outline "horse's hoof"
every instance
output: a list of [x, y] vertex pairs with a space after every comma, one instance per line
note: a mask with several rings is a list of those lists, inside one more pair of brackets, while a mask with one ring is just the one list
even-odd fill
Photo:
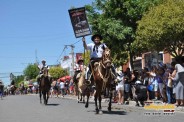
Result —
[[78, 102], [79, 104], [79, 101]]
[[100, 109], [99, 114], [103, 114], [103, 113]]
[[98, 112], [97, 110], [95, 114], [99, 114], [99, 110]]
[[99, 114], [99, 109], [96, 109], [96, 114]]
[[88, 105], [85, 105], [85, 108], [88, 108]]

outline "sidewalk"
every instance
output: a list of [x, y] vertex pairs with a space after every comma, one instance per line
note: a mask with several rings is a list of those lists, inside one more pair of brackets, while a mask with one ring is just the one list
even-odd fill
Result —
[[[142, 107], [138, 107], [134, 106], [136, 105], [136, 102], [134, 101], [129, 101], [129, 104], [125, 105], [116, 105], [118, 104], [112, 101], [112, 106], [115, 106], [117, 108], [121, 108], [126, 106], [127, 108], [128, 106], [132, 107], [145, 109]], [[69, 99], [76, 100], [77, 102], [78, 97], [74, 95], [66, 95], [65, 94], [64, 99]], [[179, 106], [181, 107], [176, 107], [175, 110], [176, 112], [180, 112], [184, 113], [184, 107], [183, 107]], [[155, 102], [157, 104], [162, 105], [164, 105], [162, 106], [167, 105], [162, 102], [163, 101], [156, 100], [158, 101], [148, 101], [151, 102]], [[108, 103], [109, 99], [108, 98], [104, 98], [103, 100], [102, 98], [102, 103]], [[94, 102], [94, 97], [90, 97], [89, 102]]]

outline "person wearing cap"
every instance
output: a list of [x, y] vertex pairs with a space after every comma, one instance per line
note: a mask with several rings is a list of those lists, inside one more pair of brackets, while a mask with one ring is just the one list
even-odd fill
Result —
[[148, 100], [147, 99], [147, 87], [141, 83], [143, 82], [139, 80], [138, 79], [135, 83], [135, 85], [133, 85], [133, 87], [135, 90], [134, 94], [133, 92], [133, 97], [136, 103], [136, 106], [139, 106], [139, 101], [142, 106], [143, 108], [144, 104], [144, 101]]

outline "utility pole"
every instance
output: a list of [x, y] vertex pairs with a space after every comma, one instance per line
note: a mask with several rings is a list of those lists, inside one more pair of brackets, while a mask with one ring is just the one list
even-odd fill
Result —
[[39, 63], [37, 55], [37, 48], [35, 51], [35, 62], [38, 66]]
[[74, 73], [74, 47], [76, 46], [72, 45], [65, 45], [66, 48], [67, 46], [71, 47], [71, 51], [72, 59], [72, 74], [71, 74], [73, 77]]

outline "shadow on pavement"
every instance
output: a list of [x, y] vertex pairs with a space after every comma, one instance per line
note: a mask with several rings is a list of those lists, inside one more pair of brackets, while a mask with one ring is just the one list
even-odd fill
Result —
[[61, 104], [59, 104], [47, 104], [47, 106], [57, 106]]
[[128, 114], [124, 111], [109, 111], [111, 112], [107, 111], [103, 111], [103, 114], [109, 114], [122, 115], [126, 115]]
[[[116, 115], [127, 115], [127, 112], [123, 111], [110, 111], [112, 112], [107, 111], [103, 111], [102, 110], [103, 114]], [[90, 110], [92, 111], [88, 111], [86, 112], [91, 112], [96, 113], [96, 111], [94, 110]]]

